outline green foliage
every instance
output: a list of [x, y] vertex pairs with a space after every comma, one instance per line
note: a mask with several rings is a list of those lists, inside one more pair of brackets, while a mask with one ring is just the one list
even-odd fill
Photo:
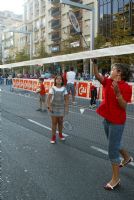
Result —
[[72, 36], [71, 36], [67, 39], [62, 41], [61, 44], [61, 54], [67, 54], [79, 52], [84, 50], [82, 46], [81, 45], [78, 47], [71, 47], [71, 43], [78, 41], [80, 41], [80, 35], [74, 35]]
[[[81, 45], [78, 47], [71, 47], [71, 46], [70, 44], [77, 41], [80, 41], [80, 35], [74, 35], [72, 36], [71, 36], [67, 39], [62, 41], [61, 44], [61, 49], [60, 53], [61, 55], [75, 53], [83, 51], [84, 49]], [[77, 61], [65, 61], [67, 62], [62, 62], [62, 64], [64, 64], [66, 66], [77, 66]], [[59, 55], [59, 52], [56, 54]], [[55, 52], [54, 55], [56, 55]]]
[[130, 44], [133, 43], [133, 36], [131, 35], [131, 31], [130, 27], [127, 27], [129, 26], [124, 24], [126, 24], [126, 20], [125, 17], [121, 16], [118, 14], [115, 15], [115, 21], [114, 19], [112, 34], [110, 39], [111, 45], [112, 46], [117, 46], [126, 44]]
[[28, 54], [27, 53], [25, 49], [24, 48], [21, 52], [17, 52], [15, 58], [15, 62], [18, 62], [30, 60], [30, 55]]
[[130, 64], [134, 63], [134, 54], [128, 54], [130, 55], [125, 55], [121, 56], [123, 55], [119, 56], [114, 56], [113, 61], [115, 63], [119, 63], [117, 62]]
[[[131, 31], [130, 27], [126, 24], [125, 17], [121, 16], [123, 15], [117, 14], [116, 13], [115, 17], [112, 33], [110, 40], [111, 46], [116, 46], [130, 44], [134, 43], [134, 38], [132, 34], [131, 36]], [[113, 58], [113, 62], [119, 62], [126, 63], [130, 64], [134, 62], [134, 54], [130, 54], [128, 55], [116, 56]]]
[[49, 55], [45, 50], [45, 46], [42, 42], [38, 45], [37, 50], [37, 56], [34, 57], [36, 58], [44, 58], [49, 56]]
[[[127, 26], [129, 25], [126, 25], [125, 17], [124, 17], [118, 13], [118, 14], [115, 15], [113, 25], [112, 34], [110, 38], [105, 38], [101, 35], [98, 35], [95, 39], [95, 47], [96, 49], [111, 46], [116, 46], [130, 44], [134, 43], [134, 37], [132, 34], [131, 36], [131, 31], [130, 27]], [[109, 63], [110, 66], [110, 58], [112, 63], [117, 62], [127, 63], [129, 64], [134, 63], [134, 54], [131, 54], [127, 55], [115, 56], [111, 58], [108, 57], [102, 58], [99, 59], [99, 65], [102, 67], [100, 68], [105, 68], [108, 63]]]
[[14, 63], [15, 62], [15, 58], [14, 60], [13, 56], [9, 55], [10, 56], [6, 59], [5, 63], [7, 64]]
[[102, 35], [100, 34], [99, 33], [95, 39], [95, 49], [98, 49], [104, 47], [106, 43], [106, 38]]

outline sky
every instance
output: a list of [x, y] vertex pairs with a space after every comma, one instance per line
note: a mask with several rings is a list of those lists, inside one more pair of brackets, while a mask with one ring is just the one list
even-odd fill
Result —
[[16, 14], [23, 14], [23, 6], [24, 0], [0, 0], [0, 11], [9, 10], [7, 11], [12, 11]]

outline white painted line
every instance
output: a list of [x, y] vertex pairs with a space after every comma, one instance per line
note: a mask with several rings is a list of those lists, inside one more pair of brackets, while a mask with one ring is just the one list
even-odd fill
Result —
[[104, 150], [94, 146], [91, 146], [91, 148], [100, 152], [106, 155], [108, 155], [108, 152]]
[[133, 117], [127, 116], [127, 118], [132, 119], [134, 119]]
[[[51, 131], [51, 128], [42, 124], [31, 119], [28, 119], [29, 122], [30, 120], [30, 122], [42, 127], [46, 129]], [[63, 136], [65, 137], [69, 136], [67, 134], [63, 133]], [[58, 134], [58, 131], [57, 132]]]
[[[106, 155], [108, 155], [108, 152], [100, 148], [93, 146], [91, 146], [91, 148], [102, 153]], [[134, 162], [130, 162], [132, 163], [129, 163], [129, 165], [134, 166]], [[122, 158], [121, 157], [121, 159], [122, 159]]]
[[[37, 98], [32, 96], [29, 96], [29, 94], [27, 95], [19, 93], [18, 94], [16, 93], [9, 92], [7, 91], [3, 91], [6, 93], [18, 96], [21, 96], [27, 98], [31, 98], [37, 100], [38, 100], [38, 96]], [[83, 107], [77, 105], [76, 107], [80, 107], [85, 109], [86, 110], [94, 112], [97, 110], [92, 109], [88, 108], [90, 109]], [[77, 112], [69, 111], [71, 113], [78, 114], [79, 115], [80, 114], [81, 116], [81, 113]], [[131, 115], [130, 115], [126, 117], [133, 120], [134, 120], [133, 116], [132, 118]], [[0, 89], [0, 91], [1, 91], [1, 90]], [[133, 104], [133, 103], [132, 102], [132, 104]]]
[[42, 124], [35, 121], [31, 119], [29, 119], [27, 120], [33, 123], [46, 129], [50, 130], [52, 129]]

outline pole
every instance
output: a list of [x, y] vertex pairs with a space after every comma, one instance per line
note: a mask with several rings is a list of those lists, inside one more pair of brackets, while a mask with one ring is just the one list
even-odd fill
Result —
[[29, 33], [30, 39], [30, 60], [32, 60], [32, 33]]
[[[73, 2], [69, 0], [60, 0], [60, 3], [63, 4], [64, 4], [76, 7], [87, 10], [92, 12], [92, 17], [90, 21], [91, 22], [90, 27], [91, 25], [90, 34], [90, 50], [93, 50], [94, 48], [94, 22], [93, 24], [94, 20], [94, 5], [90, 7], [91, 6], [85, 5], [84, 5], [80, 3]], [[92, 65], [91, 58], [90, 61], [90, 75], [92, 78], [92, 67], [93, 69]]]
[[[5, 60], [5, 55], [4, 50], [5, 52], [4, 42], [5, 41], [1, 40], [2, 50], [2, 63], [4, 66]], [[5, 72], [4, 68], [3, 67], [3, 76]]]
[[[29, 47], [30, 53], [30, 60], [32, 60], [32, 41], [33, 37], [32, 36], [32, 32], [29, 33], [30, 41], [30, 49]], [[31, 65], [30, 67], [30, 73], [34, 72], [33, 71], [33, 67]]]
[[[90, 23], [91, 21], [90, 25], [91, 25], [90, 35], [90, 49], [91, 51], [94, 50], [94, 22], [93, 24], [94, 20], [94, 5], [92, 9], [92, 15]], [[90, 76], [92, 79], [93, 71], [93, 64], [90, 58]]]

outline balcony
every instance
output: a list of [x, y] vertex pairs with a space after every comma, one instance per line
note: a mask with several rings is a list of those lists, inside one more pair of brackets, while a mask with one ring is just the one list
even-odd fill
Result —
[[82, 3], [82, 0], [70, 0], [76, 3]]
[[72, 25], [70, 27], [70, 33], [71, 35], [75, 35], [80, 34], [76, 32]]
[[34, 27], [34, 31], [36, 32], [39, 31], [39, 27]]
[[59, 19], [57, 20], [53, 20], [51, 23], [51, 27], [52, 29], [59, 28], [61, 27], [61, 23]]
[[45, 28], [45, 24], [43, 23], [41, 23], [40, 26], [41, 29]]
[[34, 43], [38, 43], [39, 42], [39, 38], [37, 37], [34, 38]]
[[40, 40], [43, 41], [45, 41], [45, 36], [41, 36]]
[[51, 12], [51, 16], [56, 17], [60, 15], [61, 13], [61, 12], [59, 7], [55, 7], [57, 8], [52, 8]]
[[57, 52], [61, 51], [60, 50], [60, 46], [58, 44], [57, 46], [53, 46], [51, 47], [51, 51], [52, 53]]
[[53, 34], [52, 32], [51, 39], [52, 41], [56, 41], [61, 39], [61, 36], [59, 32], [54, 32]]
[[75, 15], [78, 20], [81, 20], [82, 19], [82, 15], [80, 10], [76, 10], [78, 11], [74, 12]]
[[53, 7], [60, 7], [60, 2], [59, 4], [60, 0], [56, 0], [58, 1], [54, 0], [55, 1], [52, 0], [51, 1], [52, 8]]
[[77, 33], [73, 27], [71, 25], [70, 30], [70, 34], [72, 35], [77, 34]]

